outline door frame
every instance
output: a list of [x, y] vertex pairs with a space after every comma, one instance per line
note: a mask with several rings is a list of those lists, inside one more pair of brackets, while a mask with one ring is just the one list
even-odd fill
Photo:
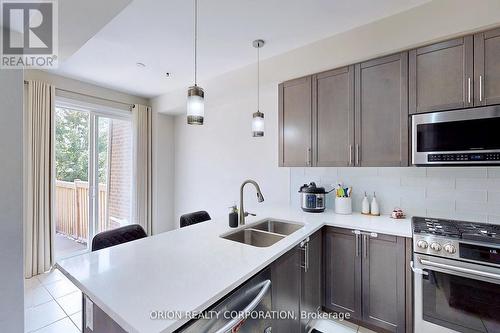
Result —
[[[96, 149], [98, 143], [99, 133], [99, 118], [115, 119], [132, 122], [132, 113], [125, 110], [120, 110], [108, 107], [77, 101], [63, 97], [56, 96], [55, 107], [59, 107], [86, 113], [89, 117], [89, 143], [88, 152], [89, 156], [88, 169], [88, 184], [89, 182], [88, 201], [89, 205], [88, 210], [89, 219], [87, 233], [87, 248], [83, 250], [75, 252], [67, 256], [61, 257], [56, 257], [54, 252], [55, 261], [66, 259], [78, 255], [91, 252], [91, 245], [93, 237], [97, 234], [99, 217], [99, 202], [98, 198], [99, 176], [98, 149]], [[54, 153], [52, 158], [54, 163], [53, 172], [54, 175], [51, 186], [55, 189], [55, 135], [55, 121], [54, 123]], [[56, 220], [54, 217], [52, 220], [54, 236], [56, 232], [55, 227]], [[52, 199], [55, 201], [55, 191]], [[55, 205], [53, 205], [54, 209], [55, 212]]]

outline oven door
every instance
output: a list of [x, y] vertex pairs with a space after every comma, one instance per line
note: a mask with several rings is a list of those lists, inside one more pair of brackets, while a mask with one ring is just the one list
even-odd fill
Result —
[[[500, 161], [489, 159], [495, 157], [500, 151], [500, 135], [498, 129], [500, 125], [500, 106], [487, 106], [478, 108], [413, 115], [412, 120], [412, 163], [416, 165], [449, 164], [498, 164]], [[474, 153], [465, 160], [460, 160], [461, 156], [451, 160], [442, 159], [436, 161], [427, 157], [437, 154], [443, 156], [458, 153]], [[494, 153], [483, 157], [477, 154], [477, 161], [475, 153], [480, 154]]]
[[500, 269], [493, 267], [461, 262], [460, 261], [415, 254], [414, 262], [415, 300], [415, 332], [438, 333], [436, 332], [493, 333], [500, 333]]

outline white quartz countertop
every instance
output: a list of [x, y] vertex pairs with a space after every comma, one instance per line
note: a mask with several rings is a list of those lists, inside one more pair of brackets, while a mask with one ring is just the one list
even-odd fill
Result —
[[373, 217], [359, 214], [347, 215], [338, 215], [332, 212], [318, 213], [304, 213], [299, 208], [283, 206], [279, 207], [263, 206], [255, 211], [259, 216], [247, 218], [247, 225], [266, 218], [271, 218], [303, 223], [304, 227], [267, 248], [259, 248], [221, 238], [220, 235], [236, 229], [229, 228], [227, 216], [184, 228], [167, 232], [143, 239], [75, 257], [59, 262], [57, 266], [77, 287], [124, 329], [129, 332], [171, 332], [183, 325], [188, 319], [150, 320], [151, 311], [203, 311], [310, 235], [325, 225], [401, 236], [411, 237], [411, 219], [394, 220], [387, 216]]

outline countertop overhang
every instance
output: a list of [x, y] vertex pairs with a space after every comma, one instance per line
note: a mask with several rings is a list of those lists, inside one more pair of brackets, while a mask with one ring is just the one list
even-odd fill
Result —
[[271, 218], [303, 223], [304, 227], [269, 247], [263, 248], [255, 247], [221, 238], [220, 235], [236, 229], [229, 228], [227, 216], [187, 227], [64, 260], [56, 265], [77, 287], [126, 331], [139, 333], [172, 332], [182, 326], [189, 319], [151, 319], [151, 312], [156, 311], [175, 312], [179, 313], [203, 311], [298, 244], [302, 240], [326, 225], [412, 238], [410, 219], [393, 220], [388, 216], [367, 216], [356, 213], [349, 215], [339, 215], [332, 212], [318, 213], [304, 213], [299, 208], [283, 206], [262, 206], [257, 210], [258, 216], [246, 219], [248, 225], [266, 218]]

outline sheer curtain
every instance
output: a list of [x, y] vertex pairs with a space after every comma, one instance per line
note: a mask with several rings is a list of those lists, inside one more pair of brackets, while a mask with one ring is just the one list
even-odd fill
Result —
[[149, 236], [153, 234], [152, 225], [152, 204], [153, 200], [152, 195], [152, 114], [151, 107], [136, 104], [132, 110], [133, 118], [133, 161], [134, 165], [133, 178], [133, 217], [134, 223], [140, 224]]
[[53, 241], [54, 237], [54, 232], [52, 224], [53, 214], [52, 204], [53, 190], [53, 171], [52, 165], [54, 148], [53, 141], [55, 87], [44, 82], [28, 81], [26, 90], [24, 111], [25, 115], [25, 202], [24, 230], [25, 262], [25, 277], [28, 278], [46, 271], [50, 269], [54, 261]]

